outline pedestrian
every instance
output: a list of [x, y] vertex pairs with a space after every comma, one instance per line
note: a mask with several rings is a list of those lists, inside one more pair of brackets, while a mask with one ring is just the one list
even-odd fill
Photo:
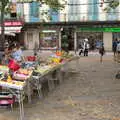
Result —
[[117, 45], [116, 52], [117, 50], [117, 61], [120, 62], [120, 40]]
[[115, 58], [117, 48], [117, 44], [118, 42], [117, 37], [113, 42], [113, 48], [114, 56]]
[[105, 53], [105, 51], [103, 43], [102, 43], [101, 47], [99, 49], [100, 58], [100, 62], [104, 61], [103, 60], [103, 56]]
[[88, 39], [85, 39], [84, 41], [83, 48], [84, 52], [84, 56], [88, 56], [89, 46]]
[[79, 47], [79, 57], [83, 52], [83, 47], [80, 42]]

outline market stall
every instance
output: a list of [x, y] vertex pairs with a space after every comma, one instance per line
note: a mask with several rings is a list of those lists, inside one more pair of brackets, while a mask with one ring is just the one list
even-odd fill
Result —
[[24, 90], [27, 85], [28, 90], [27, 94], [30, 101], [29, 86], [29, 80], [32, 74], [32, 73], [31, 69], [30, 71], [25, 71], [27, 70], [20, 69], [16, 72], [14, 72], [12, 77], [11, 77], [9, 69], [7, 66], [2, 66], [1, 64], [0, 69], [0, 86], [11, 93], [15, 96], [17, 101], [18, 101], [20, 109], [20, 120], [23, 120], [24, 114], [23, 104], [24, 94]]
[[[25, 63], [21, 64], [21, 66], [18, 70], [12, 71], [12, 75], [10, 69], [8, 66], [5, 66], [1, 65], [0, 68], [0, 85], [11, 93], [16, 96], [17, 101], [18, 99], [20, 110], [20, 120], [23, 120], [24, 118], [24, 109], [23, 105], [24, 95], [27, 94], [28, 98], [28, 102], [31, 102], [31, 95], [34, 94], [33, 91], [33, 87], [34, 85], [37, 90], [39, 98], [41, 98], [42, 94], [41, 87], [42, 89], [42, 86], [41, 81], [46, 79], [48, 82], [49, 91], [53, 90], [55, 88], [55, 84], [54, 81], [56, 80], [60, 82], [58, 83], [62, 83], [63, 79], [62, 77], [62, 73], [61, 69], [71, 61], [78, 59], [78, 57], [68, 54], [64, 52], [57, 51], [56, 53], [49, 56], [47, 60], [43, 62], [41, 61], [35, 61], [35, 59], [29, 59], [29, 61], [25, 61]], [[54, 78], [53, 76], [54, 74]]]

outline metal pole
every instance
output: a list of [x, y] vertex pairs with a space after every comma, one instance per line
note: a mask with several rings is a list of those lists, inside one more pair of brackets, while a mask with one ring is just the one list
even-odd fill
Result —
[[61, 51], [61, 31], [59, 31], [59, 48]]
[[77, 49], [77, 35], [75, 30], [74, 35], [74, 49], [76, 55]]

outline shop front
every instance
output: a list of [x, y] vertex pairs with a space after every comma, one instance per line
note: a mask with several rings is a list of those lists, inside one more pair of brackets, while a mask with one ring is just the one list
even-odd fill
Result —
[[93, 27], [80, 27], [82, 28], [77, 28], [76, 32], [77, 42], [77, 48], [78, 46], [81, 42], [83, 39], [88, 38], [90, 46], [90, 50], [94, 50], [99, 48], [100, 45], [103, 41], [105, 49], [107, 51], [112, 51], [112, 44], [114, 39], [115, 41], [116, 37], [119, 41], [120, 37], [120, 33], [119, 35], [120, 31], [120, 28], [112, 27], [103, 27], [99, 28], [95, 27], [97, 28]]
[[39, 37], [40, 45], [39, 44], [40, 49], [44, 50], [45, 48], [45, 50], [54, 49], [58, 49], [59, 47], [59, 32], [56, 30], [43, 30], [39, 33]]
[[[24, 40], [20, 38], [22, 38], [22, 34], [21, 31], [23, 26], [23, 22], [19, 20], [8, 20], [4, 22], [4, 28], [5, 32], [4, 30], [5, 37], [5, 41], [10, 42], [16, 41], [22, 43], [23, 41]], [[1, 26], [0, 28], [0, 35], [1, 33]], [[3, 45], [1, 48], [2, 51], [3, 47]]]
[[26, 49], [33, 50], [33, 49], [48, 50], [58, 49], [60, 46], [60, 35], [59, 35], [60, 33], [58, 29], [52, 29], [48, 28], [50, 29], [45, 28], [41, 29], [37, 28], [39, 29], [33, 28], [27, 28], [24, 33], [25, 33], [24, 39], [25, 43], [25, 45]]

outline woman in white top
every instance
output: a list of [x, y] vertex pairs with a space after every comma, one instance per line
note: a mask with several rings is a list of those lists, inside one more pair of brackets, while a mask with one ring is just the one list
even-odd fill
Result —
[[89, 48], [88, 39], [85, 39], [83, 44], [84, 56], [88, 56], [88, 52]]

